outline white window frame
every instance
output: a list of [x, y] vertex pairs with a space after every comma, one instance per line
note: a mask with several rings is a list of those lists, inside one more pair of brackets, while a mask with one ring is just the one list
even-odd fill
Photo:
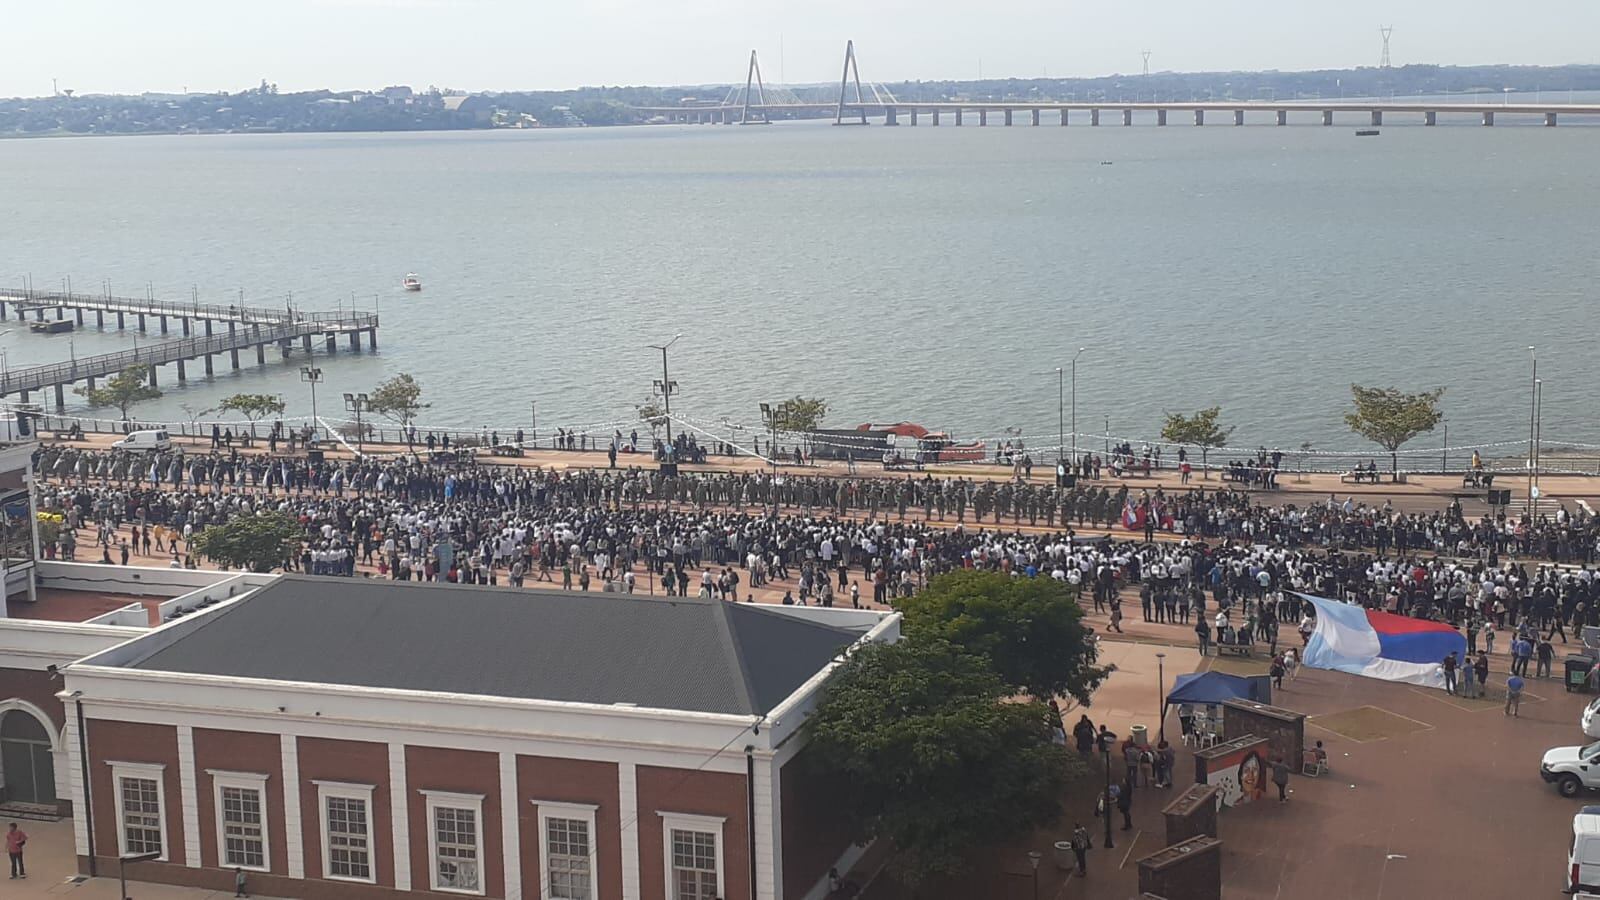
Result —
[[551, 887], [549, 855], [548, 820], [553, 818], [574, 820], [586, 822], [590, 851], [590, 896], [581, 900], [596, 900], [600, 897], [598, 872], [598, 838], [596, 820], [597, 805], [553, 801], [531, 800], [537, 810], [540, 871], [540, 900], [555, 900]]
[[[429, 891], [476, 896], [485, 896], [488, 870], [486, 863], [484, 841], [485, 824], [483, 813], [484, 795], [428, 790], [418, 790], [425, 797], [427, 840], [429, 859]], [[475, 889], [440, 886], [440, 867], [438, 837], [435, 821], [436, 809], [470, 810], [474, 815], [475, 861], [477, 865], [477, 885]]]
[[[212, 777], [217, 838], [217, 866], [225, 868], [237, 867], [248, 871], [271, 872], [270, 834], [266, 787], [269, 775], [265, 774], [206, 769], [207, 774]], [[229, 862], [227, 858], [227, 839], [225, 823], [223, 793], [225, 788], [255, 791], [259, 797], [262, 858], [264, 863], [260, 866], [251, 866]]]
[[156, 860], [164, 862], [169, 860], [171, 850], [167, 822], [167, 806], [164, 782], [165, 764], [116, 761], [105, 761], [111, 769], [115, 804], [118, 850], [120, 855], [129, 855], [122, 784], [124, 778], [151, 780], [155, 781], [158, 806], [158, 819], [161, 844], [161, 855]]
[[[372, 884], [376, 883], [378, 870], [377, 847], [377, 835], [374, 825], [375, 812], [373, 803], [374, 785], [314, 780], [318, 790], [318, 811], [321, 829], [320, 836], [323, 878], [328, 880]], [[334, 875], [332, 871], [328, 808], [328, 801], [332, 798], [364, 800], [366, 814], [368, 878], [344, 875]]]
[[673, 858], [672, 833], [675, 829], [708, 833], [713, 835], [715, 842], [715, 854], [717, 873], [717, 897], [726, 896], [725, 880], [726, 870], [724, 855], [724, 827], [727, 820], [723, 817], [664, 812], [657, 812], [662, 821], [664, 876], [664, 896], [669, 900], [675, 900], [675, 880], [673, 876]]

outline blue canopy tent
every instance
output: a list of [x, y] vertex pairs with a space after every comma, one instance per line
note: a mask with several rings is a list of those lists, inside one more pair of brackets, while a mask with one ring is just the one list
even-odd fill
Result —
[[1265, 676], [1244, 677], [1217, 672], [1202, 672], [1179, 675], [1166, 698], [1167, 704], [1218, 704], [1230, 699], [1244, 699], [1264, 703], [1271, 703], [1270, 679]]

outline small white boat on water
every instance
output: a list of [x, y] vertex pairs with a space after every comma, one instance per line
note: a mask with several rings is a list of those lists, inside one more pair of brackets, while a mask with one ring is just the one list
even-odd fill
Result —
[[422, 290], [422, 284], [418, 276], [414, 273], [409, 273], [403, 277], [402, 285], [404, 290], [414, 292]]

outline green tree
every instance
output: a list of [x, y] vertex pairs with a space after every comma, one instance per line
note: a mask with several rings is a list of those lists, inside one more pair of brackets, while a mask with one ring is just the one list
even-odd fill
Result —
[[888, 870], [908, 886], [961, 870], [969, 850], [1020, 838], [1060, 818], [1059, 798], [1070, 776], [1082, 770], [1082, 763], [1052, 741], [1053, 722], [1048, 708], [1037, 702], [1016, 702], [985, 660], [947, 642], [909, 639], [893, 644], [871, 644], [859, 649], [833, 674], [819, 707], [804, 724], [810, 740], [805, 757], [818, 773], [836, 773], [849, 788], [840, 799], [853, 841], [864, 842], [885, 837], [894, 847]]
[[266, 394], [255, 394], [239, 393], [223, 399], [218, 408], [225, 412], [236, 412], [246, 417], [251, 422], [251, 434], [254, 435], [254, 424], [260, 419], [270, 415], [280, 415], [286, 410], [286, 403], [278, 396]]
[[1219, 424], [1220, 406], [1214, 406], [1199, 411], [1190, 417], [1176, 412], [1167, 414], [1161, 433], [1163, 439], [1172, 443], [1196, 446], [1201, 449], [1203, 477], [1209, 478], [1208, 459], [1209, 449], [1225, 446], [1234, 430], [1233, 426], [1224, 427]]
[[206, 527], [196, 539], [193, 546], [206, 557], [225, 566], [260, 573], [269, 572], [298, 550], [304, 530], [293, 517], [279, 511], [266, 511], [251, 515], [238, 516], [222, 524]]
[[394, 421], [404, 429], [408, 429], [422, 410], [429, 408], [432, 404], [420, 402], [422, 388], [410, 373], [402, 373], [378, 385], [370, 394], [367, 405], [368, 410]]
[[1418, 435], [1432, 431], [1444, 417], [1438, 406], [1445, 388], [1415, 393], [1404, 393], [1395, 388], [1372, 388], [1352, 384], [1351, 388], [1355, 409], [1345, 414], [1344, 421], [1353, 432], [1381, 446], [1391, 454], [1392, 477], [1398, 479], [1397, 451], [1404, 444]]
[[636, 410], [640, 420], [646, 423], [654, 437], [659, 429], [666, 423], [667, 418], [662, 405], [653, 400], [647, 400], [636, 405]]
[[107, 379], [102, 386], [90, 388], [86, 385], [75, 388], [74, 392], [85, 398], [92, 407], [117, 407], [123, 420], [128, 420], [128, 410], [134, 403], [161, 397], [163, 393], [150, 382], [150, 366], [140, 364], [127, 367], [117, 374]]
[[798, 395], [779, 404], [775, 409], [778, 427], [783, 430], [800, 433], [812, 431], [821, 426], [828, 413], [828, 402], [820, 398], [805, 398]]
[[908, 639], [946, 641], [989, 660], [1000, 680], [1011, 689], [1046, 702], [1058, 696], [1070, 696], [1085, 705], [1108, 671], [1096, 665], [1097, 651], [1082, 621], [1083, 613], [1072, 588], [1052, 578], [1018, 578], [998, 572], [959, 570], [933, 578], [925, 589], [895, 603], [904, 616], [902, 632]]

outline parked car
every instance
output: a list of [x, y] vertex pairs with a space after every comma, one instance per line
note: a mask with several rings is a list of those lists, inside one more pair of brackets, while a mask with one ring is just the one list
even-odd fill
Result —
[[171, 448], [170, 437], [164, 429], [133, 431], [112, 444], [114, 449], [142, 452], [164, 451]]
[[1572, 844], [1569, 852], [1566, 893], [1585, 900], [1600, 900], [1600, 806], [1584, 806], [1574, 818]]
[[1580, 720], [1581, 729], [1584, 735], [1594, 740], [1600, 740], [1600, 697], [1589, 703], [1581, 715]]
[[1573, 746], [1552, 748], [1545, 753], [1540, 766], [1540, 774], [1544, 781], [1555, 784], [1560, 794], [1565, 797], [1576, 797], [1585, 789], [1600, 789], [1600, 741], [1584, 746]]

